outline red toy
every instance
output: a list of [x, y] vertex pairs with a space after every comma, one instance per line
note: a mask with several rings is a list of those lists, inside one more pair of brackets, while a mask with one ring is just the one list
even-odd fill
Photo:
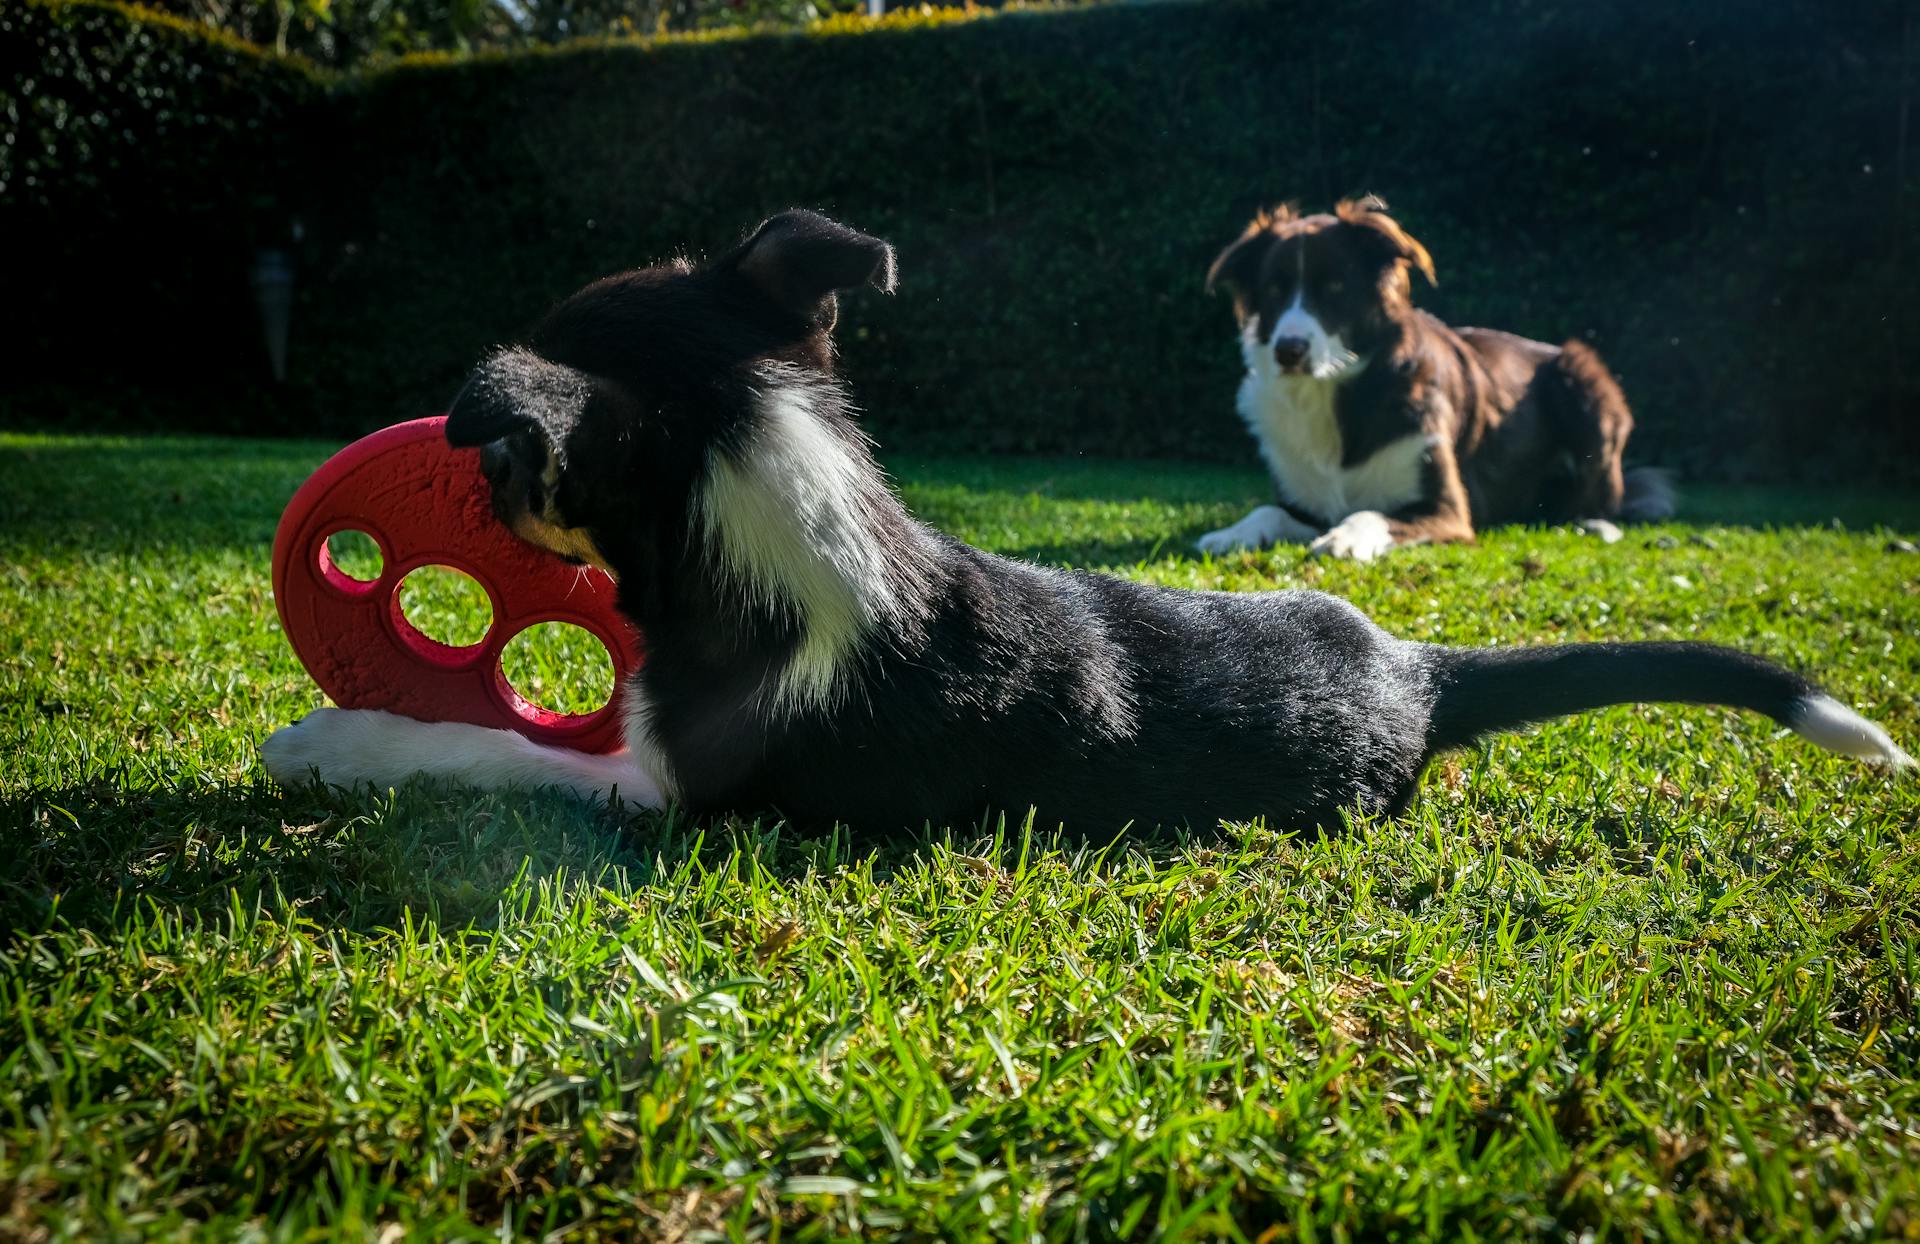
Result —
[[[584, 569], [518, 539], [495, 517], [475, 449], [453, 449], [444, 438], [444, 416], [391, 426], [354, 442], [323, 464], [296, 492], [280, 520], [274, 546], [271, 577], [281, 622], [297, 656], [323, 691], [343, 708], [383, 709], [422, 720], [459, 722], [512, 729], [538, 741], [594, 752], [616, 751], [622, 744], [618, 689], [642, 658], [638, 635], [616, 610], [614, 582], [599, 569]], [[588, 715], [559, 714], [529, 703], [509, 686], [499, 662], [506, 643], [527, 627], [547, 621], [570, 623], [593, 633], [608, 649], [617, 679], [614, 700]], [[403, 615], [398, 588], [408, 573], [425, 565], [447, 565], [472, 577], [487, 592], [494, 616], [485, 638], [470, 647], [451, 647], [421, 634]], [[327, 538], [344, 530], [365, 531], [379, 546], [383, 568], [373, 582], [355, 580], [332, 563]]]

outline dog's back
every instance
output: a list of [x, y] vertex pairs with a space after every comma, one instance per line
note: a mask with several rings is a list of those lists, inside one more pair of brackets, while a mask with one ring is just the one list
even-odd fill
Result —
[[1158, 588], [1094, 573], [1050, 570], [995, 556], [933, 533], [945, 587], [935, 596], [923, 631], [910, 645], [878, 641], [859, 661], [856, 688], [828, 730], [810, 718], [789, 718], [763, 740], [739, 739], [757, 758], [750, 771], [708, 761], [706, 773], [751, 772], [748, 782], [682, 792], [696, 806], [773, 806], [803, 824], [953, 824], [993, 810], [1034, 806], [1041, 825], [1203, 824], [1264, 814], [1276, 824], [1332, 824], [1343, 808], [1397, 808], [1421, 767], [1429, 701], [1422, 674], [1397, 642], [1343, 600], [1315, 592], [1221, 593]]

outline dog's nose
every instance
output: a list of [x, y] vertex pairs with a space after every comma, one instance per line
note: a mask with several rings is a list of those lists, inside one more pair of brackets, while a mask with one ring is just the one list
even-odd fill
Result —
[[1308, 356], [1310, 345], [1307, 339], [1296, 337], [1281, 337], [1274, 342], [1273, 350], [1276, 361], [1283, 367], [1294, 367], [1303, 362]]

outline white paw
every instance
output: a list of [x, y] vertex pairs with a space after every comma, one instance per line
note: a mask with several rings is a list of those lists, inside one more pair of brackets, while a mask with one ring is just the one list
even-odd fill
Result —
[[1599, 537], [1603, 543], [1610, 544], [1619, 542], [1624, 536], [1621, 528], [1609, 520], [1602, 518], [1588, 518], [1576, 521], [1575, 528], [1581, 532]]
[[381, 711], [322, 708], [276, 731], [261, 744], [260, 755], [270, 775], [284, 787], [303, 786], [314, 782], [349, 787], [371, 782], [377, 785], [394, 783], [419, 767], [416, 763], [423, 723]]
[[1213, 555], [1264, 548], [1281, 541], [1298, 541], [1312, 539], [1316, 532], [1276, 506], [1260, 506], [1234, 525], [1205, 534], [1196, 541], [1196, 547], [1200, 552]]
[[1394, 547], [1388, 519], [1377, 511], [1360, 511], [1350, 515], [1339, 524], [1312, 542], [1308, 549], [1311, 556], [1328, 556], [1361, 562], [1370, 561]]
[[1232, 526], [1204, 534], [1196, 542], [1196, 549], [1204, 554], [1217, 555], [1261, 547], [1260, 541], [1247, 535], [1244, 531], [1245, 523], [1237, 523]]

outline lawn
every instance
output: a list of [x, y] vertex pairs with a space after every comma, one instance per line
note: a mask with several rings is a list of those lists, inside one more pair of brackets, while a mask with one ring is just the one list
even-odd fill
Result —
[[[266, 557], [279, 506], [330, 447], [309, 442], [6, 436], [0, 452], [0, 1238], [360, 1238], [933, 1236], [1359, 1238], [1380, 1236], [1864, 1237], [1920, 1236], [1920, 787], [1817, 752], [1760, 719], [1709, 709], [1621, 708], [1503, 738], [1435, 765], [1409, 815], [1320, 841], [1254, 826], [1087, 841], [1045, 826], [953, 826], [896, 846], [582, 805], [554, 796], [419, 788], [355, 796], [278, 792], [255, 762], [260, 737], [320, 703], [275, 626]], [[1694, 489], [1681, 525], [1634, 531], [1612, 548], [1564, 531], [1496, 531], [1478, 547], [1413, 550], [1371, 567], [1305, 563], [1296, 549], [1208, 562], [1188, 553], [1194, 534], [1238, 517], [1263, 491], [1253, 468], [896, 458], [908, 503], [932, 523], [996, 551], [1172, 584], [1242, 590], [1311, 585], [1346, 595], [1402, 635], [1462, 642], [1691, 636], [1737, 642], [1806, 668], [1913, 748], [1920, 739], [1920, 556], [1890, 545], [1920, 531], [1920, 501], [1875, 495]], [[520, 675], [560, 697], [572, 654], [532, 653]], [[459, 623], [457, 598], [428, 591], [428, 607]]]

